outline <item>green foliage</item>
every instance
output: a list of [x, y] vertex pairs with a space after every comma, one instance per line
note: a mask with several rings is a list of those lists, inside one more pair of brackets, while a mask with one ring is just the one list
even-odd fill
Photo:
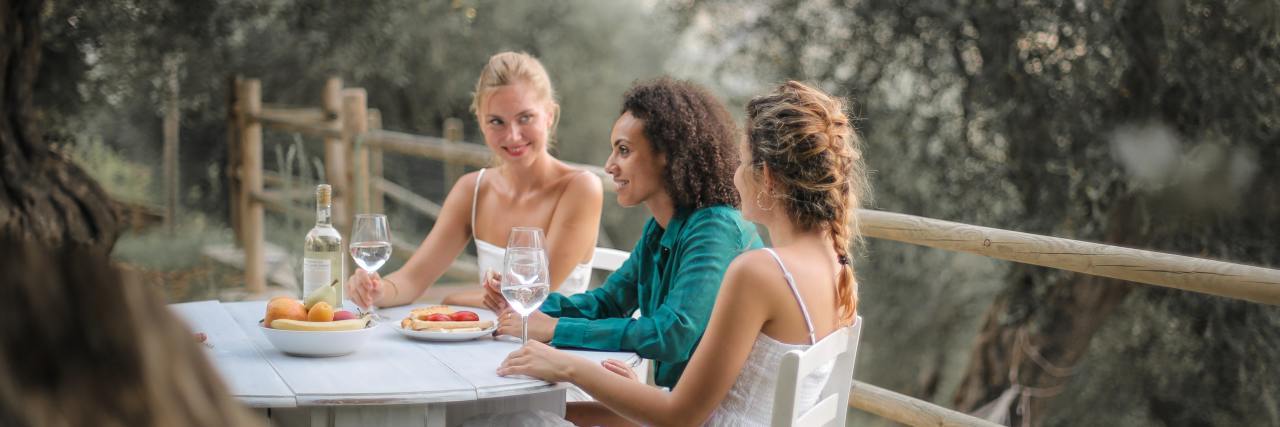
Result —
[[[711, 1], [676, 5], [713, 59], [701, 64], [699, 77], [743, 98], [767, 89], [771, 82], [790, 78], [807, 80], [854, 99], [880, 209], [996, 227], [1272, 266], [1279, 252], [1273, 242], [1280, 213], [1280, 105], [1275, 102], [1280, 84], [1280, 5], [1274, 2], [1218, 1], [1070, 2], [846, 0]], [[1242, 363], [1280, 358], [1276, 336], [1266, 329], [1280, 318], [1276, 309], [1139, 287], [1097, 336], [1082, 370], [1050, 405], [1063, 411], [1045, 420], [1055, 424], [1275, 424], [1273, 397], [1257, 400], [1244, 397], [1280, 395], [1276, 376], [1243, 380], [1230, 372]], [[970, 308], [986, 307], [999, 292], [1032, 297], [1013, 300], [1008, 311], [989, 313], [1003, 324], [1035, 323], [1055, 312], [1050, 290], [1068, 276], [1048, 270], [975, 265], [953, 256], [891, 244], [872, 244], [861, 271], [864, 317], [887, 327], [867, 329], [864, 348], [878, 349], [859, 357], [859, 378], [951, 406], [953, 392], [947, 382], [967, 366], [973, 333], [984, 319]], [[1188, 320], [1205, 325], [1239, 325], [1235, 328], [1140, 329], [1127, 335], [1129, 321], [1157, 325]], [[1204, 379], [1203, 372], [1222, 373], [1222, 379]], [[1213, 357], [1199, 348], [1217, 348]]]
[[[383, 0], [378, 2], [228, 0], [190, 4], [169, 0], [106, 0], [97, 2], [56, 2], [46, 16], [47, 40], [43, 68], [51, 78], [41, 80], [38, 97], [51, 139], [71, 141], [83, 135], [98, 137], [130, 159], [148, 165], [159, 165], [161, 111], [165, 61], [176, 62], [180, 71], [181, 181], [193, 209], [225, 214], [227, 196], [220, 182], [226, 158], [226, 105], [229, 75], [261, 79], [266, 103], [317, 106], [323, 81], [329, 76], [343, 77], [345, 86], [367, 88], [370, 107], [380, 109], [385, 129], [440, 136], [444, 118], [463, 117], [468, 141], [481, 140], [468, 106], [475, 79], [488, 56], [502, 50], [524, 50], [540, 57], [550, 72], [563, 108], [557, 152], [565, 160], [601, 165], [608, 154], [607, 139], [622, 93], [633, 80], [661, 75], [677, 24], [664, 11], [642, 3], [565, 0], [550, 2], [512, 2]], [[387, 156], [386, 177], [434, 199], [440, 200], [451, 184], [443, 182], [438, 163]], [[266, 132], [267, 165], [275, 167], [272, 144], [294, 142]], [[390, 212], [415, 222], [414, 229], [430, 226], [411, 212]], [[635, 216], [611, 209], [610, 216], [639, 222]], [[638, 234], [639, 225], [614, 230], [625, 235]]]
[[230, 231], [223, 224], [212, 222], [200, 214], [187, 215], [184, 220], [175, 225], [175, 231], [171, 234], [162, 228], [156, 228], [137, 234], [126, 234], [120, 238], [111, 254], [115, 260], [139, 266], [146, 269], [162, 271], [175, 271], [188, 269], [203, 263], [202, 248], [207, 245], [229, 244], [233, 238]]
[[156, 196], [150, 189], [152, 176], [149, 169], [137, 162], [127, 159], [116, 150], [108, 146], [99, 138], [91, 136], [82, 136], [76, 143], [63, 146], [59, 148], [106, 190], [111, 197], [121, 200], [138, 203], [154, 203]]

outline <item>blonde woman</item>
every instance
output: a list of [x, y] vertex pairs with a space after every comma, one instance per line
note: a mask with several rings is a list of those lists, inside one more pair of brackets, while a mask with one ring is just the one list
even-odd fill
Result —
[[[848, 247], [857, 230], [850, 223], [867, 187], [857, 140], [839, 100], [797, 82], [789, 82], [770, 94], [753, 99], [748, 106], [748, 129], [734, 181], [741, 198], [744, 217], [767, 228], [775, 247], [746, 252], [733, 261], [726, 272], [707, 329], [677, 385], [669, 393], [633, 380], [627, 369], [608, 363], [601, 365], [533, 341], [509, 355], [497, 372], [501, 375], [528, 375], [549, 381], [574, 383], [599, 401], [581, 404], [573, 413], [575, 424], [618, 425], [629, 421], [649, 425], [715, 425], [740, 426], [769, 425], [777, 370], [783, 353], [809, 347], [836, 330], [851, 324], [856, 316], [856, 285]], [[798, 411], [813, 406], [832, 369], [829, 365], [804, 378], [798, 391]]]
[[[423, 294], [444, 272], [471, 240], [476, 243], [480, 273], [500, 270], [510, 229], [517, 226], [541, 227], [545, 232], [553, 291], [564, 294], [578, 293], [586, 290], [590, 275], [590, 262], [594, 251], [602, 208], [603, 193], [601, 181], [589, 172], [572, 167], [550, 155], [548, 145], [553, 141], [560, 110], [547, 72], [538, 60], [526, 53], [504, 52], [492, 56], [482, 71], [476, 85], [472, 106], [487, 145], [500, 165], [466, 174], [457, 181], [447, 196], [440, 215], [427, 237], [402, 268], [384, 277], [358, 270], [346, 283], [350, 298], [360, 306], [392, 306], [410, 303]], [[474, 289], [447, 296], [444, 303], [483, 307], [483, 290], [478, 286]]]

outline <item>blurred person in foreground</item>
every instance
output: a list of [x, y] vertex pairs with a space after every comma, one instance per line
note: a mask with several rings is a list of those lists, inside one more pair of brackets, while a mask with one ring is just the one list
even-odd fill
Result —
[[0, 269], [6, 276], [0, 288], [0, 339], [0, 426], [246, 426], [261, 425], [261, 421], [231, 396], [190, 330], [167, 308], [160, 295], [141, 284], [124, 281], [104, 250], [72, 246], [54, 248], [8, 236], [0, 236]]

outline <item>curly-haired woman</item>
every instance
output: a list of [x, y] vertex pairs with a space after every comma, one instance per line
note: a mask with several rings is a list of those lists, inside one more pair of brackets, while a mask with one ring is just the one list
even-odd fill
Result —
[[[770, 94], [753, 99], [748, 106], [748, 131], [735, 181], [743, 199], [743, 216], [768, 228], [774, 248], [745, 252], [727, 268], [709, 325], [678, 386], [668, 393], [622, 377], [615, 366], [602, 366], [533, 341], [510, 355], [497, 372], [501, 375], [522, 374], [550, 381], [573, 382], [598, 400], [596, 415], [619, 415], [646, 425], [714, 425], [737, 426], [769, 425], [781, 356], [792, 350], [806, 349], [835, 331], [852, 324], [856, 316], [856, 285], [848, 248], [857, 235], [854, 214], [868, 188], [857, 139], [838, 99], [796, 82], [788, 82]], [[827, 364], [800, 380], [797, 390], [797, 412], [813, 407], [833, 368]], [[619, 425], [626, 422], [596, 419], [587, 424]]]
[[[615, 123], [609, 140], [613, 150], [605, 166], [617, 185], [617, 202], [624, 206], [644, 205], [652, 215], [627, 261], [599, 288], [569, 297], [552, 295], [529, 320], [528, 338], [558, 346], [611, 351], [631, 351], [654, 361], [656, 385], [674, 387], [706, 326], [724, 273], [732, 259], [745, 250], [762, 246], [754, 225], [742, 219], [732, 177], [737, 160], [736, 129], [725, 107], [707, 90], [688, 82], [664, 78], [637, 84], [625, 94], [621, 115]], [[495, 282], [490, 280], [485, 304], [498, 311], [506, 307]], [[520, 319], [505, 311], [498, 333], [520, 334]], [[631, 316], [638, 309], [640, 317]]]

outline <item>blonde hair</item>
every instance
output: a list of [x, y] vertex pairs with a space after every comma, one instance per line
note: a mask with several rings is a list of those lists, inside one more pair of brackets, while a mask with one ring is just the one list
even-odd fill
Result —
[[851, 324], [856, 313], [857, 303], [856, 280], [850, 255], [850, 245], [860, 240], [856, 212], [869, 194], [869, 185], [860, 149], [860, 141], [844, 111], [844, 105], [839, 99], [798, 82], [788, 81], [769, 94], [752, 99], [747, 106], [748, 119], [747, 132], [753, 170], [758, 174], [767, 166], [770, 178], [779, 186], [781, 204], [799, 228], [805, 230], [824, 228], [830, 231], [835, 251], [842, 267], [837, 286], [838, 313], [843, 323]]
[[506, 51], [491, 56], [481, 72], [476, 84], [470, 109], [479, 118], [480, 112], [491, 93], [501, 87], [521, 82], [529, 86], [539, 99], [549, 102], [553, 119], [548, 132], [548, 141], [553, 140], [559, 119], [559, 105], [548, 74], [540, 61], [527, 53]]

